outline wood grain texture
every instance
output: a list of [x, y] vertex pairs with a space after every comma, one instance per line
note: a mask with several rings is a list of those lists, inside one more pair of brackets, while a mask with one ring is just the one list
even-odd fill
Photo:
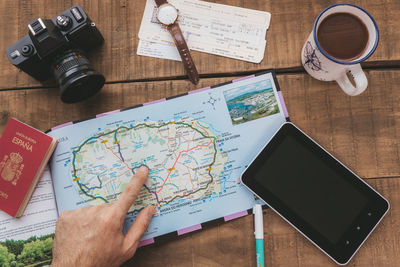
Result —
[[[291, 120], [345, 164], [355, 171], [360, 176], [366, 178], [400, 176], [400, 91], [398, 85], [400, 81], [400, 70], [366, 71], [370, 83], [369, 88], [362, 95], [355, 97], [350, 97], [343, 93], [335, 82], [320, 82], [305, 74], [278, 75], [278, 79], [290, 114]], [[84, 102], [72, 105], [62, 103], [59, 98], [57, 89], [43, 89], [0, 91], [0, 133], [4, 127], [8, 118], [13, 116], [39, 129], [44, 130], [66, 122], [83, 119], [98, 114], [184, 93], [193, 88], [189, 81], [161, 81], [157, 82], [127, 83], [106, 85], [98, 95]], [[232, 77], [210, 79], [202, 79], [198, 88], [209, 86], [231, 80]]]
[[[292, 74], [278, 75], [278, 80], [286, 102], [292, 121], [362, 177], [371, 178], [367, 180], [371, 185], [388, 198], [392, 206], [388, 215], [351, 262], [349, 266], [398, 266], [400, 262], [400, 250], [398, 245], [400, 241], [399, 225], [400, 221], [400, 153], [400, 91], [397, 86], [400, 82], [400, 70], [372, 70], [366, 72], [370, 83], [366, 92], [356, 97], [350, 97], [344, 94], [334, 82], [328, 83], [320, 82], [305, 74]], [[0, 92], [0, 133], [9, 117], [13, 116], [39, 129], [44, 130], [69, 121], [81, 119], [105, 112], [184, 93], [193, 88], [188, 81], [160, 81], [150, 82], [107, 84], [100, 94], [82, 103], [71, 105], [62, 103], [59, 98], [57, 89], [11, 90]], [[252, 216], [242, 218], [197, 232], [168, 240], [139, 249], [136, 256], [125, 266], [255, 266], [255, 246], [253, 236]], [[266, 266], [335, 266], [332, 261], [270, 210], [265, 212], [265, 254]], [[204, 87], [231, 80], [232, 76], [222, 78], [202, 79], [198, 87]]]
[[[102, 32], [106, 40], [104, 46], [91, 54], [90, 59], [96, 69], [105, 75], [108, 82], [123, 81], [136, 81], [146, 79], [183, 78], [184, 70], [180, 62], [137, 56], [138, 33], [146, 0], [35, 0], [31, 1], [19, 0], [1, 0], [0, 5], [0, 34], [0, 65], [0, 89], [11, 88], [37, 87], [42, 85], [10, 64], [5, 54], [6, 48], [28, 33], [27, 24], [37, 17], [52, 18], [64, 10], [76, 4], [81, 5]], [[301, 67], [300, 52], [303, 44], [311, 31], [313, 23], [317, 15], [326, 7], [340, 0], [306, 0], [302, 1], [286, 0], [277, 1], [267, 0], [214, 0], [214, 2], [271, 12], [272, 16], [270, 28], [267, 34], [267, 45], [264, 59], [260, 65], [197, 52], [193, 52], [193, 57], [201, 75], [227, 74], [237, 72], [245, 72], [271, 68], [297, 68]], [[400, 10], [400, 2], [396, 0], [386, 0], [382, 1], [370, 0], [357, 1], [351, 0], [347, 2], [355, 3], [368, 10], [376, 20], [380, 29], [380, 43], [376, 52], [365, 64], [371, 66], [387, 64], [400, 66], [400, 53], [398, 47], [400, 40], [400, 24], [398, 17]], [[50, 79], [45, 85], [54, 84]]]
[[399, 91], [400, 71], [368, 71], [367, 75], [369, 83], [368, 89], [362, 94], [356, 97], [347, 96], [338, 86], [335, 82], [325, 83], [311, 78], [307, 75], [284, 75], [279, 78], [283, 93], [292, 121], [298, 125], [313, 138], [362, 177], [384, 177], [399, 176], [400, 168], [400, 96]]
[[[0, 63], [0, 134], [9, 117], [13, 116], [43, 131], [69, 121], [82, 119], [105, 112], [184, 93], [191, 90], [231, 80], [228, 76], [271, 68], [301, 72], [300, 51], [311, 30], [313, 22], [320, 11], [339, 0], [245, 0], [215, 0], [209, 1], [271, 12], [272, 16], [271, 25], [267, 35], [267, 45], [264, 59], [260, 65], [197, 52], [192, 54], [202, 78], [197, 88], [184, 79], [184, 69], [180, 62], [137, 56], [138, 33], [146, 0], [1, 0], [0, 5]], [[320, 82], [303, 73], [277, 75], [292, 121], [362, 177], [390, 201], [391, 209], [388, 214], [348, 266], [400, 266], [400, 94], [400, 69], [388, 70], [387, 68], [400, 66], [400, 23], [398, 17], [400, 13], [400, 0], [348, 0], [369, 11], [376, 20], [380, 29], [380, 43], [375, 53], [364, 65], [370, 69], [378, 66], [386, 69], [366, 71], [370, 85], [366, 92], [356, 97], [350, 97], [344, 94], [335, 83]], [[51, 18], [75, 4], [81, 5], [105, 36], [106, 44], [89, 55], [94, 68], [105, 75], [108, 83], [98, 95], [82, 103], [71, 105], [61, 103], [53, 80], [42, 84], [11, 66], [5, 54], [6, 48], [28, 33], [26, 24], [38, 17]], [[167, 240], [139, 249], [133, 259], [124, 266], [256, 266], [252, 215], [215, 226], [210, 226], [203, 230]], [[265, 266], [336, 266], [332, 261], [272, 211], [267, 209], [264, 213], [265, 247]]]
[[[141, 248], [137, 252], [133, 259], [127, 262], [124, 266], [192, 266], [256, 266], [255, 257], [255, 244], [253, 231], [253, 219], [251, 215], [196, 232]], [[395, 178], [377, 179], [368, 180], [369, 184], [385, 196], [392, 205], [387, 215], [354, 257], [348, 266], [370, 267], [395, 267], [400, 265], [400, 230], [398, 226], [400, 222], [400, 177]], [[265, 256], [265, 266], [304, 267], [338, 266], [280, 217], [269, 209], [264, 211], [264, 228], [265, 238], [264, 242]]]

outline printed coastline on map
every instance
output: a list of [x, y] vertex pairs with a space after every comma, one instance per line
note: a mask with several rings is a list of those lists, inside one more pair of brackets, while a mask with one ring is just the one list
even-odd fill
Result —
[[268, 73], [247, 77], [219, 86], [192, 91], [185, 95], [167, 100], [163, 99], [134, 108], [100, 115], [95, 118], [54, 128], [48, 134], [60, 140], [50, 164], [58, 212], [115, 201], [140, 166], [144, 165], [149, 168], [149, 176], [137, 199], [133, 204], [125, 220], [124, 231], [128, 229], [139, 212], [148, 205], [158, 204], [158, 210], [142, 240], [146, 244], [154, 242], [154, 238], [173, 232], [181, 234], [202, 228], [201, 224], [220, 218], [227, 220], [245, 215], [257, 201], [251, 193], [240, 184], [240, 176], [246, 167], [288, 117], [281, 93], [275, 81], [273, 73]]
[[210, 131], [210, 127], [205, 124], [190, 118], [185, 118], [177, 121], [163, 122], [154, 122], [150, 121], [107, 129], [86, 140], [73, 151], [71, 160], [73, 184], [84, 200], [92, 205], [113, 202], [123, 190], [134, 174], [136, 169], [144, 165], [149, 168], [149, 176], [130, 212], [135, 213], [152, 204], [157, 204], [161, 207], [177, 199], [195, 200], [207, 195], [217, 194], [221, 192], [220, 182], [215, 182], [224, 169], [227, 162], [226, 153], [217, 149], [217, 136]]

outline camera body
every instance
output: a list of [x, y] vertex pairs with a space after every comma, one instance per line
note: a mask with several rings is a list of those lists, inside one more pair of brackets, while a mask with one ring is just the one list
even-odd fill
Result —
[[[34, 78], [41, 81], [48, 79], [53, 75], [59, 83], [61, 88], [61, 97], [64, 102], [76, 102], [85, 99], [100, 90], [104, 83], [104, 76], [96, 72], [91, 65], [85, 55], [86, 53], [102, 44], [105, 41], [100, 32], [81, 7], [74, 6], [52, 19], [43, 19], [39, 18], [33, 21], [28, 25], [29, 33], [7, 49], [6, 53], [11, 63]], [[93, 89], [82, 96], [73, 96], [70, 94], [80, 94], [76, 87], [90, 86], [92, 83], [96, 86], [101, 88]], [[63, 99], [65, 90], [74, 89], [73, 92], [67, 92], [70, 99]]]

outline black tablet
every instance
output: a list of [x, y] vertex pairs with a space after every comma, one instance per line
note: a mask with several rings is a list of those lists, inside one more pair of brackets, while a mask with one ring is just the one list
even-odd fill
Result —
[[247, 168], [241, 176], [242, 183], [263, 200], [276, 212], [336, 262], [341, 265], [346, 265], [390, 208], [388, 201], [350, 170], [293, 124], [285, 123]]

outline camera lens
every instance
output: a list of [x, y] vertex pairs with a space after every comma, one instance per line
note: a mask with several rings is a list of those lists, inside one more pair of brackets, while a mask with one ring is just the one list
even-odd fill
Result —
[[80, 50], [69, 50], [64, 53], [55, 61], [54, 68], [54, 74], [56, 79], [60, 86], [61, 94], [61, 100], [66, 103], [75, 103], [86, 99], [97, 93], [103, 87], [105, 80], [104, 76], [94, 70], [88, 59], [86, 57]]

